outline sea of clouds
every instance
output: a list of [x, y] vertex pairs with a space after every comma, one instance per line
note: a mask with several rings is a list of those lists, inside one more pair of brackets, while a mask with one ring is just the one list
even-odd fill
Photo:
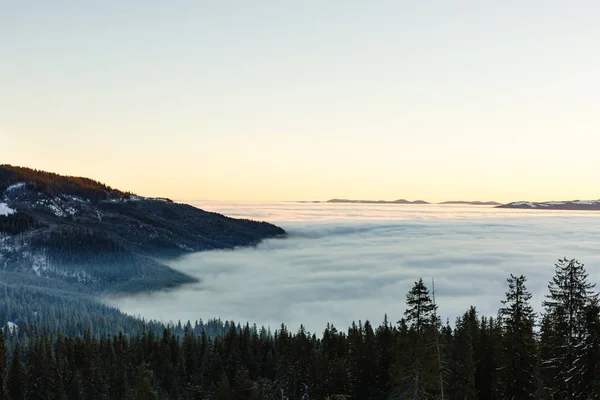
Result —
[[199, 203], [202, 208], [231, 215], [263, 219], [279, 224], [289, 232], [289, 238], [268, 240], [253, 248], [195, 253], [170, 263], [173, 268], [199, 278], [200, 282], [171, 291], [111, 300], [107, 302], [130, 314], [166, 321], [208, 319], [214, 317], [277, 328], [282, 322], [295, 331], [301, 323], [312, 332], [322, 332], [327, 321], [344, 330], [354, 321], [367, 320], [378, 325], [387, 313], [390, 321], [397, 321], [404, 314], [406, 293], [421, 276], [429, 287], [435, 278], [436, 298], [442, 318], [452, 322], [474, 304], [481, 315], [496, 316], [507, 288], [506, 279], [509, 274], [526, 275], [534, 307], [539, 311], [557, 258], [577, 258], [585, 263], [591, 280], [600, 283], [600, 214], [591, 213], [502, 210], [489, 207], [390, 205], [343, 205], [291, 203], [249, 204]]

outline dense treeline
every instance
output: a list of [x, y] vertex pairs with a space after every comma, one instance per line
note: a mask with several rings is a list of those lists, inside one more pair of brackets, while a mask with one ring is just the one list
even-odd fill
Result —
[[0, 193], [4, 192], [5, 189], [11, 185], [23, 182], [35, 186], [38, 191], [54, 196], [67, 194], [89, 200], [96, 201], [124, 197], [126, 193], [117, 190], [94, 180], [88, 178], [71, 176], [64, 176], [49, 172], [23, 167], [18, 167], [4, 164], [0, 166]]
[[510, 276], [503, 305], [496, 318], [480, 316], [473, 306], [455, 321], [454, 326], [439, 323], [433, 294], [420, 279], [407, 295], [405, 317], [396, 323], [385, 322], [376, 328], [368, 322], [353, 324], [345, 333], [328, 324], [320, 338], [302, 328], [293, 335], [284, 325], [273, 334], [263, 329], [231, 325], [225, 334], [211, 338], [186, 324], [181, 336], [167, 328], [159, 335], [152, 329], [129, 335], [84, 335], [40, 334], [26, 340], [15, 339], [16, 334], [6, 327], [8, 347], [0, 346], [0, 388], [8, 399], [213, 399], [221, 400], [274, 399], [491, 399], [557, 399], [584, 400], [600, 398], [600, 310], [597, 296], [588, 280], [583, 266], [577, 260], [559, 260], [543, 306], [545, 310], [540, 319], [534, 314], [524, 276]]
[[78, 226], [55, 226], [29, 237], [25, 234], [10, 236], [0, 233], [0, 275], [12, 272], [21, 274], [3, 282], [21, 282], [28, 279], [32, 291], [35, 286], [46, 286], [53, 284], [66, 291], [76, 292], [81, 291], [100, 293], [110, 291], [130, 294], [173, 287], [188, 283], [196, 282], [196, 279], [168, 267], [153, 257], [128, 251], [123, 242], [102, 231]]
[[23, 212], [0, 217], [0, 238], [2, 233], [13, 235], [20, 234], [27, 231], [38, 228], [43, 227], [43, 224], [27, 213]]
[[[85, 333], [97, 338], [104, 334], [112, 334], [123, 333], [128, 335], [143, 331], [152, 331], [157, 334], [165, 330], [165, 325], [157, 321], [146, 321], [140, 318], [124, 314], [117, 309], [100, 303], [85, 293], [76, 293], [62, 290], [54, 285], [48, 288], [37, 287], [32, 288], [27, 285], [8, 285], [0, 283], [0, 324], [6, 327], [10, 323], [17, 327], [7, 339], [7, 344], [12, 347], [17, 342], [24, 344], [43, 333], [50, 334], [60, 331], [65, 336], [81, 336]], [[193, 335], [200, 335], [203, 331], [210, 337], [221, 335], [228, 331], [231, 327], [236, 325], [232, 322], [217, 320], [203, 321], [199, 320], [189, 326]], [[180, 322], [166, 327], [177, 336], [183, 337], [184, 326]], [[11, 280], [10, 274], [0, 274], [0, 280]], [[236, 329], [241, 330], [239, 324]]]

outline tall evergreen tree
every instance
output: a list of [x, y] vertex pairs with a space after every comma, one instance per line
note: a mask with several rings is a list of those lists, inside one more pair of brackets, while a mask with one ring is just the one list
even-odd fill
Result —
[[421, 278], [412, 288], [406, 296], [406, 300], [407, 308], [404, 314], [405, 314], [406, 320], [410, 327], [416, 332], [419, 337], [423, 336], [424, 331], [430, 326], [437, 307], [434, 305], [428, 289]]
[[388, 318], [386, 314], [383, 324], [376, 329], [375, 336], [377, 359], [376, 363], [377, 367], [376, 377], [376, 381], [374, 388], [379, 394], [379, 398], [383, 398], [390, 391], [392, 382], [390, 374], [394, 353], [389, 350], [394, 348], [394, 333], [393, 326], [388, 322]]
[[218, 382], [214, 398], [217, 400], [232, 400], [234, 399], [232, 391], [230, 386], [229, 381], [225, 372], [222, 372]]
[[152, 372], [147, 369], [145, 365], [140, 365], [137, 370], [136, 373], [135, 400], [156, 400], [157, 398], [156, 392], [154, 390], [152, 384]]
[[476, 371], [476, 375], [475, 379], [478, 398], [490, 400], [500, 400], [501, 396], [499, 392], [500, 387], [498, 370], [501, 350], [502, 334], [499, 325], [493, 317], [487, 318], [482, 316], [480, 324], [480, 332], [479, 337], [475, 346]]
[[586, 335], [583, 340], [582, 347], [582, 356], [579, 360], [577, 368], [583, 372], [581, 379], [582, 387], [581, 389], [583, 398], [596, 400], [600, 399], [600, 306], [597, 301], [593, 301], [586, 309], [585, 322]]
[[2, 329], [0, 329], [0, 398], [4, 398], [7, 396], [6, 391], [5, 377], [7, 373], [7, 364], [6, 347], [4, 339], [4, 334]]
[[19, 343], [14, 346], [13, 355], [8, 373], [6, 387], [9, 400], [18, 400], [25, 399], [26, 389], [26, 374], [25, 369], [21, 361], [21, 349]]
[[542, 326], [542, 360], [544, 385], [549, 394], [556, 399], [575, 400], [582, 399], [586, 390], [586, 384], [583, 380], [584, 373], [581, 361], [585, 340], [588, 335], [586, 324], [586, 311], [592, 302], [597, 299], [597, 294], [592, 290], [595, 285], [588, 282], [588, 276], [583, 264], [574, 259], [569, 260], [565, 258], [556, 263], [555, 274], [548, 287], [549, 293], [543, 303], [546, 312]]
[[236, 372], [234, 383], [232, 390], [232, 396], [234, 400], [250, 400], [253, 395], [253, 384], [250, 378], [247, 370], [243, 368], [239, 368]]
[[504, 306], [499, 310], [503, 332], [501, 367], [501, 386], [504, 400], [523, 400], [534, 399], [536, 395], [536, 345], [533, 331], [535, 315], [530, 304], [532, 295], [527, 290], [525, 285], [526, 277], [522, 275], [518, 277], [511, 274], [507, 281], [510, 289], [506, 293], [506, 299], [502, 302]]
[[475, 378], [476, 368], [474, 358], [474, 338], [478, 323], [475, 309], [472, 307], [469, 311], [464, 314], [462, 318], [457, 319], [454, 336], [454, 345], [450, 376], [451, 383], [449, 385], [451, 396], [453, 398], [464, 400], [476, 400]]
[[439, 334], [435, 328], [436, 309], [429, 292], [422, 279], [418, 280], [406, 296], [407, 307], [405, 314], [409, 329], [409, 334], [411, 338], [408, 350], [408, 371], [409, 376], [404, 378], [404, 382], [408, 378], [409, 384], [404, 389], [405, 394], [416, 400], [430, 398], [439, 392], [439, 370], [435, 342], [435, 335]]

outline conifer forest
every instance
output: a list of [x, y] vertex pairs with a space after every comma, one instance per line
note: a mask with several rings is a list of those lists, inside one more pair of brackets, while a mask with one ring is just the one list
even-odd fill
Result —
[[433, 282], [417, 281], [404, 299], [400, 295], [398, 305], [406, 310], [401, 321], [389, 321], [386, 316], [378, 326], [366, 321], [355, 322], [346, 330], [328, 324], [320, 334], [309, 333], [303, 327], [292, 333], [283, 325], [276, 330], [219, 321], [180, 323], [168, 326], [131, 318], [96, 327], [82, 314], [59, 327], [35, 324], [7, 325], [2, 329], [0, 349], [0, 396], [11, 400], [140, 399], [289, 400], [330, 399], [382, 400], [387, 399], [509, 400], [542, 399], [590, 400], [600, 398], [600, 308], [594, 282], [589, 281], [584, 265], [575, 259], [559, 259], [539, 315], [535, 313], [525, 276], [509, 275], [498, 316], [481, 316], [474, 305], [453, 321], [439, 321]]

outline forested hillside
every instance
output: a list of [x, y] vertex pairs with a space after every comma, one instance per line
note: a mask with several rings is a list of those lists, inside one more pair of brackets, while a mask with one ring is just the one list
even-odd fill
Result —
[[35, 277], [43, 278], [36, 285], [50, 286], [45, 280], [54, 280], [56, 286], [70, 285], [73, 291], [128, 293], [169, 288], [196, 280], [165, 265], [164, 261], [194, 251], [231, 248], [256, 245], [264, 239], [285, 236], [285, 230], [268, 223], [241, 219], [235, 219], [162, 198], [146, 198], [123, 192], [87, 178], [63, 176], [47, 172], [1, 164], [0, 169], [0, 272], [23, 275], [20, 280], [35, 281]]
[[397, 322], [384, 321], [375, 327], [369, 321], [354, 323], [346, 332], [329, 325], [318, 336], [303, 329], [293, 333], [284, 326], [272, 334], [264, 329], [230, 326], [225, 334], [211, 338], [189, 325], [157, 333], [154, 328], [126, 336], [111, 330], [101, 337], [88, 334], [66, 336], [57, 332], [26, 335], [19, 329], [4, 327], [6, 346], [0, 346], [0, 389], [8, 399], [205, 399], [228, 400], [269, 399], [354, 399], [358, 400], [395, 399], [450, 399], [454, 400], [547, 399], [587, 400], [600, 398], [600, 319], [598, 297], [587, 277], [584, 266], [576, 260], [563, 259], [558, 262], [544, 302], [544, 314], [534, 315], [524, 276], [508, 276], [506, 293], [497, 317], [480, 316], [472, 306], [452, 324], [439, 322], [433, 294], [421, 279], [407, 294], [404, 318]]

